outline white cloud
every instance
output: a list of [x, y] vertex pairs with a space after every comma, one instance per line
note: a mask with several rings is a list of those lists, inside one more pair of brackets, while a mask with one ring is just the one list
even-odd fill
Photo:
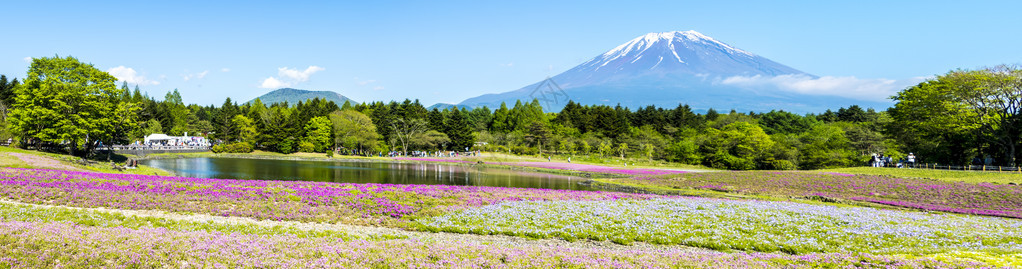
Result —
[[278, 77], [280, 78], [271, 77], [264, 79], [260, 87], [265, 88], [276, 88], [289, 87], [298, 83], [308, 81], [311, 75], [317, 72], [325, 70], [325, 68], [314, 66], [310, 66], [302, 71], [285, 67], [278, 68]]
[[291, 85], [290, 83], [284, 82], [277, 79], [273, 77], [269, 77], [265, 79], [264, 79], [260, 87], [263, 88], [268, 88], [272, 89], [290, 87]]
[[377, 86], [372, 89], [374, 90], [382, 90], [386, 89], [382, 86]]
[[232, 70], [229, 68], [223, 68], [222, 67], [221, 72], [229, 72]]
[[357, 82], [358, 85], [362, 85], [362, 86], [376, 82], [376, 80], [364, 80], [366, 81], [361, 81]]
[[32, 57], [26, 57], [22, 59], [27, 63], [31, 63], [32, 61]]
[[131, 84], [142, 85], [158, 85], [161, 83], [159, 81], [149, 80], [143, 76], [138, 74], [133, 68], [129, 68], [124, 66], [113, 67], [109, 69], [105, 72], [109, 73], [120, 80]]
[[303, 82], [308, 80], [311, 75], [319, 71], [325, 70], [324, 68], [316, 66], [310, 66], [302, 72], [296, 69], [291, 69], [284, 67], [278, 69], [278, 74], [281, 78], [285, 78], [293, 80], [299, 82]]
[[199, 73], [189, 74], [184, 75], [183, 78], [186, 81], [188, 81], [192, 79], [202, 79], [210, 72], [207, 70], [204, 71]]
[[514, 63], [512, 62], [510, 63], [504, 64], [500, 64], [500, 66], [506, 67], [510, 67], [514, 66]]
[[763, 86], [774, 87], [781, 90], [803, 94], [813, 95], [836, 96], [869, 101], [887, 101], [890, 96], [907, 87], [925, 81], [924, 77], [897, 80], [889, 79], [861, 79], [853, 76], [843, 77], [826, 76], [817, 78], [804, 75], [795, 75], [765, 76], [757, 75], [755, 76], [734, 76], [721, 80], [721, 84], [744, 87]]

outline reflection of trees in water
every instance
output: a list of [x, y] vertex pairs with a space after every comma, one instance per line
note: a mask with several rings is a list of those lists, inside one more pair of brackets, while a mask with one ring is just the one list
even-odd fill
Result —
[[207, 177], [227, 179], [249, 179], [334, 182], [345, 183], [419, 184], [434, 185], [458, 185], [558, 189], [591, 190], [588, 186], [579, 185], [580, 180], [571, 176], [504, 169], [425, 163], [346, 162], [304, 161], [249, 159], [211, 158], [152, 160], [142, 163], [174, 172], [180, 176], [191, 177]]

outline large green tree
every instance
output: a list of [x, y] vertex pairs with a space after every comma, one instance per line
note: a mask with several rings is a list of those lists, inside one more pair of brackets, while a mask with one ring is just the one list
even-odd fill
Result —
[[66, 142], [69, 153], [82, 156], [92, 153], [99, 141], [107, 139], [117, 131], [117, 110], [119, 101], [115, 77], [75, 58], [74, 57], [33, 58], [24, 84], [15, 89], [15, 101], [11, 111], [11, 127], [22, 140], [33, 142], [38, 146], [45, 142], [57, 144]]
[[360, 152], [364, 153], [377, 147], [377, 143], [380, 138], [376, 131], [376, 128], [370, 117], [357, 111], [348, 109], [350, 110], [344, 110], [332, 112], [329, 116], [333, 129], [335, 146], [342, 146], [349, 149], [355, 149]]
[[774, 143], [771, 139], [759, 126], [748, 122], [739, 121], [728, 124], [720, 129], [707, 128], [707, 139], [700, 149], [705, 153], [704, 163], [708, 166], [719, 168], [741, 170], [748, 170], [757, 168], [759, 161], [767, 157], [768, 150]]
[[407, 154], [409, 144], [416, 144], [412, 141], [421, 134], [423, 134], [428, 130], [426, 121], [419, 119], [413, 119], [407, 120], [403, 118], [399, 118], [391, 122], [391, 128], [393, 131], [393, 139], [397, 140], [401, 144], [403, 152]]
[[233, 129], [237, 131], [237, 137], [238, 141], [242, 142], [246, 142], [251, 144], [255, 144], [259, 136], [259, 133], [253, 120], [243, 115], [235, 115], [233, 119], [232, 118]]
[[311, 118], [304, 128], [306, 134], [305, 139], [306, 142], [312, 143], [314, 152], [326, 152], [332, 144], [333, 140], [332, 131], [332, 124], [328, 117], [322, 116]]
[[922, 151], [931, 155], [937, 155], [939, 161], [954, 163], [962, 163], [969, 160], [977, 152], [998, 156], [1002, 164], [1017, 165], [1019, 143], [1022, 138], [1022, 71], [1018, 67], [1001, 66], [979, 70], [956, 70], [924, 82], [900, 92], [893, 98], [897, 103], [889, 112], [901, 130], [893, 130], [909, 151]]
[[[845, 133], [841, 128], [830, 125], [817, 125], [798, 137], [801, 145], [798, 166], [803, 169], [817, 169], [839, 167], [854, 165], [854, 160], [855, 156], [865, 156], [868, 151], [857, 154], [851, 150], [849, 146], [850, 142]], [[878, 153], [878, 151], [874, 151], [871, 153]]]
[[441, 132], [433, 130], [428, 130], [428, 131], [417, 133], [409, 138], [409, 144], [418, 149], [427, 150], [441, 150], [445, 149], [445, 146], [450, 144], [451, 142], [447, 135]]

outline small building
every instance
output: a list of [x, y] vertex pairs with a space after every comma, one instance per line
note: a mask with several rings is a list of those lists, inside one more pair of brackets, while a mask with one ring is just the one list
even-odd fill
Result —
[[187, 136], [187, 132], [184, 136], [169, 136], [165, 134], [152, 134], [144, 137], [144, 145], [163, 146], [181, 146], [204, 147], [210, 146], [209, 141], [205, 137], [191, 136]]

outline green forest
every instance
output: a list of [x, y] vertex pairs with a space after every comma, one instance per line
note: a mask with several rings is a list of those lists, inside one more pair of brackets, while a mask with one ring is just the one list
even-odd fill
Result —
[[503, 104], [499, 107], [428, 109], [416, 100], [341, 104], [315, 99], [295, 104], [253, 102], [240, 104], [228, 98], [220, 106], [185, 104], [176, 88], [160, 98], [147, 95], [139, 86], [115, 85], [118, 79], [74, 57], [33, 58], [27, 74], [19, 80], [0, 74], [0, 139], [25, 148], [56, 150], [83, 157], [96, 154], [98, 145], [130, 144], [152, 133], [203, 135], [216, 142], [213, 152], [249, 152], [256, 150], [284, 153], [315, 152], [376, 156], [389, 152], [482, 150], [537, 156], [558, 155], [585, 158], [641, 158], [738, 170], [763, 169], [783, 170], [828, 168], [866, 165], [872, 154], [885, 154], [899, 160], [912, 151], [922, 163], [967, 164], [978, 159], [992, 159], [994, 164], [1015, 166], [1022, 135], [1019, 108], [1022, 97], [1022, 71], [1015, 67], [1003, 66], [973, 70], [955, 70], [908, 88], [891, 97], [895, 105], [882, 111], [851, 106], [814, 114], [799, 115], [779, 110], [767, 112], [718, 111], [711, 109], [699, 114], [684, 103], [672, 108], [648, 106], [633, 110], [622, 106], [584, 105], [570, 101], [561, 112], [543, 111], [538, 101]]

